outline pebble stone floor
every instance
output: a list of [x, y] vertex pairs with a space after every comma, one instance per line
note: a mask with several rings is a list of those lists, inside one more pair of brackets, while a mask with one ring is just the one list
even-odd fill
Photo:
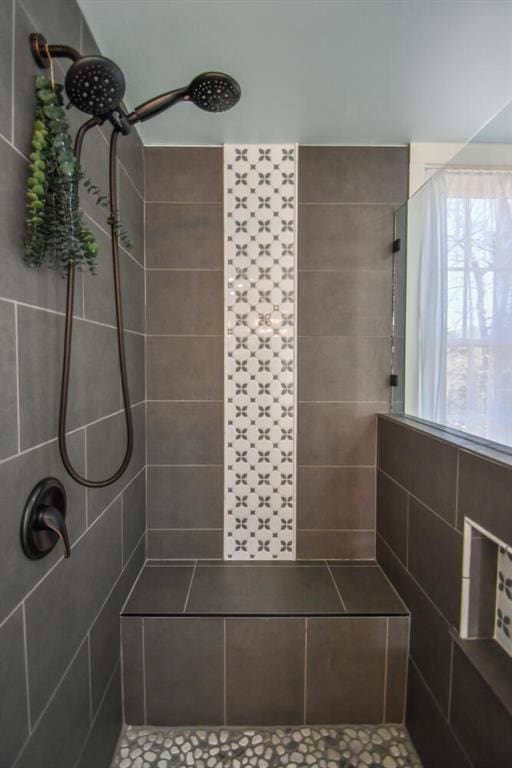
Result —
[[422, 768], [405, 728], [396, 726], [309, 727], [193, 729], [159, 728], [126, 726], [123, 730], [111, 768], [238, 768], [266, 768], [310, 766], [316, 768]]

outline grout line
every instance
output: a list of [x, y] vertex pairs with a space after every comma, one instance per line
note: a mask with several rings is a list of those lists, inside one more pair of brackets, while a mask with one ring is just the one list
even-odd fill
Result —
[[383, 715], [382, 722], [385, 723], [387, 722], [387, 699], [388, 677], [389, 651], [389, 616], [386, 619], [386, 636], [385, 651], [384, 670], [383, 693]]
[[144, 616], [141, 621], [141, 635], [142, 665], [143, 687], [143, 705], [144, 725], [147, 725], [147, 707], [146, 684], [146, 671], [145, 648], [145, 621]]
[[345, 612], [347, 612], [347, 609], [343, 600], [339, 589], [337, 584], [335, 580], [330, 566], [327, 560], [325, 560], [325, 566], [327, 569], [330, 575], [338, 596], [340, 600], [342, 607]]
[[[392, 554], [406, 573], [412, 580], [416, 586], [428, 600], [429, 602], [440, 616], [450, 628], [453, 626], [451, 620], [445, 616], [445, 615], [426, 591], [423, 587], [417, 580], [411, 571], [406, 567], [393, 549], [383, 537], [379, 534], [376, 534], [380, 540]], [[398, 594], [400, 594], [395, 587], [394, 587]]]
[[118, 661], [106, 685], [100, 701], [95, 715], [91, 722], [88, 732], [85, 737], [83, 744], [77, 759], [74, 764], [74, 768], [78, 767], [82, 756], [88, 742], [97, 719], [104, 701], [108, 693], [113, 680], [118, 668], [120, 665], [120, 661]]
[[[14, 141], [12, 141], [2, 134], [0, 132], [0, 139], [2, 140], [12, 149], [19, 155], [27, 162], [28, 162], [28, 158], [15, 146]], [[13, 138], [14, 140], [14, 135]]]
[[[32, 304], [8, 297], [0, 295], [0, 300], [5, 302], [34, 310], [51, 314], [61, 317], [65, 317], [65, 312], [51, 308], [36, 305]], [[73, 319], [74, 321], [83, 322], [110, 329], [117, 330], [116, 326], [99, 321], [84, 317], [80, 315], [74, 314]], [[145, 337], [147, 335], [143, 332], [124, 327], [123, 332]]]
[[463, 535], [460, 530], [453, 524], [449, 522], [431, 507], [393, 477], [386, 472], [379, 466], [379, 471], [388, 479], [394, 483], [404, 491], [412, 498], [424, 507], [443, 523], [461, 536]]
[[303, 700], [303, 722], [305, 726], [307, 723], [307, 667], [308, 645], [308, 630], [309, 626], [308, 622], [308, 618], [306, 616], [305, 620], [304, 635], [304, 677]]
[[227, 726], [227, 624], [226, 617], [224, 617], [223, 622], [223, 681], [224, 685], [223, 696], [223, 717], [224, 725]]
[[460, 461], [460, 449], [457, 449], [456, 472], [455, 502], [455, 526], [458, 527], [459, 518], [458, 520], [459, 512], [459, 483]]
[[438, 701], [419, 668], [413, 657], [410, 655], [410, 660], [418, 676], [426, 689], [436, 708], [441, 716], [443, 721], [447, 724], [451, 734], [456, 742], [460, 750], [465, 757], [469, 766], [473, 765], [468, 756], [457, 735], [451, 726], [451, 724], [447, 718]]
[[18, 307], [17, 303], [14, 303], [14, 315], [15, 337], [15, 354], [16, 376], [17, 425], [17, 447], [18, 455], [21, 451], [21, 420], [20, 397], [20, 370], [19, 347], [18, 311]]
[[121, 563], [123, 569], [124, 567], [124, 488], [120, 498], [120, 519], [121, 541]]
[[[72, 551], [83, 538], [88, 534], [92, 527], [98, 523], [103, 517], [115, 504], [123, 492], [134, 482], [144, 469], [143, 467], [127, 484], [123, 489], [102, 511], [95, 519], [87, 529], [86, 527], [79, 537], [75, 540], [71, 546]], [[63, 554], [34, 585], [24, 596], [20, 601], [0, 623], [0, 629], [12, 616], [18, 609], [35, 591], [43, 582], [57, 567], [64, 559]], [[137, 542], [126, 564], [128, 565], [137, 547], [145, 534], [143, 533]], [[116, 584], [119, 579], [117, 579], [108, 596], [107, 600]], [[106, 602], [105, 600], [100, 609], [100, 612]], [[96, 614], [94, 621], [98, 615]]]
[[409, 673], [409, 658], [411, 655], [411, 635], [412, 621], [410, 613], [407, 619], [408, 623], [407, 642], [407, 648], [405, 658], [405, 665], [404, 686], [403, 691], [402, 714], [402, 722], [405, 723], [406, 714], [407, 708], [407, 697]]
[[88, 665], [89, 701], [90, 719], [91, 725], [94, 719], [93, 712], [92, 687], [92, 665], [91, 646], [91, 642], [90, 629], [87, 634]]
[[189, 586], [187, 592], [183, 609], [182, 613], [186, 613], [186, 611], [190, 596], [192, 588], [192, 585], [196, 571], [197, 565], [197, 560], [196, 560], [193, 568], [190, 580]]
[[449, 722], [451, 718], [452, 695], [453, 675], [454, 648], [455, 643], [453, 639], [451, 639], [450, 657], [449, 674], [448, 702], [447, 703], [447, 718]]
[[14, 144], [15, 122], [15, 62], [16, 40], [16, 0], [11, 0], [12, 23], [11, 36], [11, 48], [12, 46], [11, 55], [11, 143]]
[[32, 721], [30, 701], [30, 688], [29, 677], [28, 654], [27, 632], [26, 619], [26, 608], [24, 600], [22, 606], [22, 616], [23, 638], [24, 663], [25, 675], [25, 685], [26, 697], [27, 717], [29, 738], [32, 731]]
[[406, 541], [405, 566], [408, 571], [409, 568], [409, 542], [410, 520], [410, 494], [406, 491]]

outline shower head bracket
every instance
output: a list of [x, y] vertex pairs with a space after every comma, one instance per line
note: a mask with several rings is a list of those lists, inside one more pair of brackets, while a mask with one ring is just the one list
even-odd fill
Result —
[[35, 61], [39, 68], [44, 69], [48, 68], [49, 64], [48, 52], [52, 58], [68, 58], [75, 62], [80, 58], [80, 54], [74, 49], [68, 46], [62, 45], [49, 45], [44, 36], [40, 33], [30, 33], [29, 40], [32, 54]]

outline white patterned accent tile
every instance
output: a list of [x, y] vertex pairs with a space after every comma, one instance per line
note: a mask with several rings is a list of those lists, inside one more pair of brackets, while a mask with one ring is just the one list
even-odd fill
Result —
[[288, 145], [225, 145], [224, 152], [225, 303], [225, 502], [224, 555], [227, 560], [295, 559], [295, 449], [296, 393], [295, 368], [296, 354], [295, 323], [297, 147]]
[[500, 546], [498, 555], [497, 578], [496, 611], [495, 638], [508, 654], [512, 656], [512, 549]]

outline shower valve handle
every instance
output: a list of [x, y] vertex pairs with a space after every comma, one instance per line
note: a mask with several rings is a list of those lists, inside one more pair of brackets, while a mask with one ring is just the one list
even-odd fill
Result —
[[65, 519], [61, 511], [55, 507], [47, 507], [40, 510], [38, 516], [38, 523], [40, 530], [49, 530], [54, 532], [59, 538], [64, 548], [64, 557], [67, 558], [70, 556], [70, 543]]
[[60, 540], [64, 549], [64, 555], [67, 559], [70, 555], [70, 543], [65, 519], [67, 506], [65, 489], [60, 481], [53, 477], [47, 477], [40, 481], [32, 490], [25, 504], [22, 517], [20, 535], [22, 548], [26, 556], [31, 559], [39, 559], [49, 554]]

